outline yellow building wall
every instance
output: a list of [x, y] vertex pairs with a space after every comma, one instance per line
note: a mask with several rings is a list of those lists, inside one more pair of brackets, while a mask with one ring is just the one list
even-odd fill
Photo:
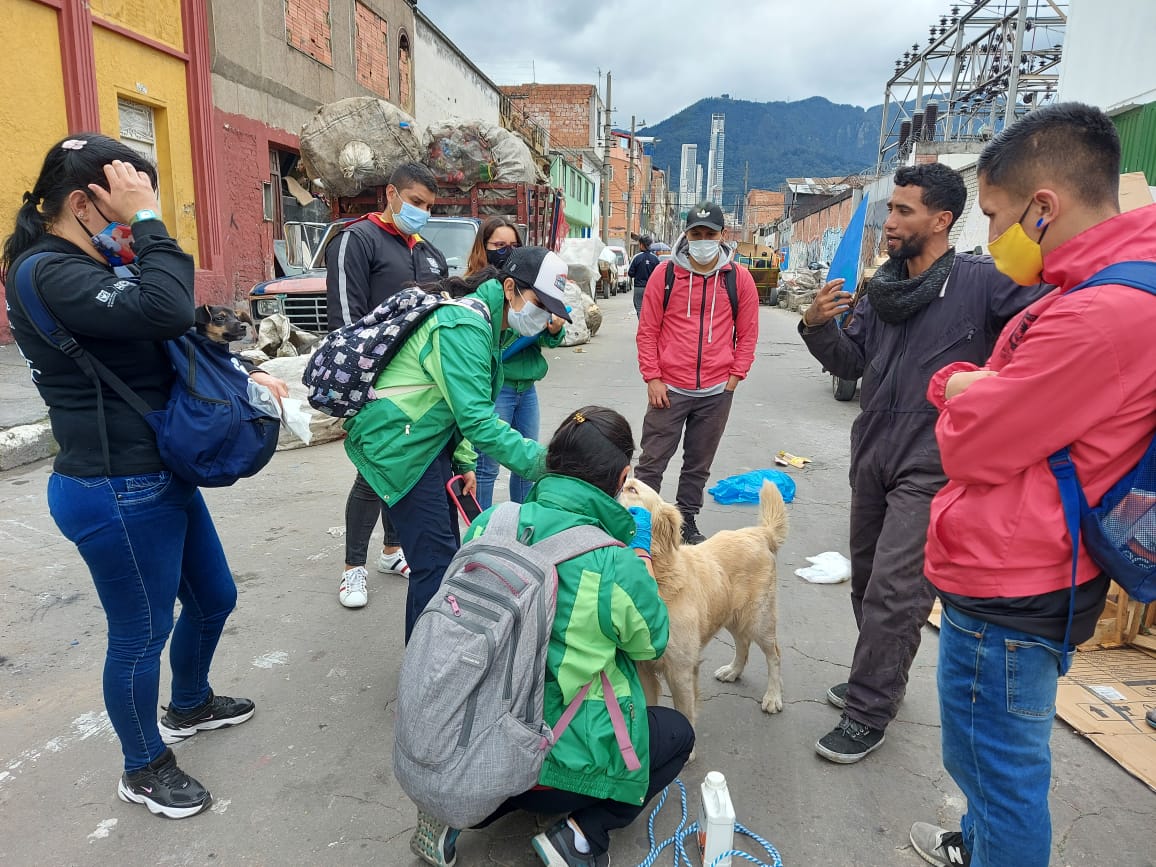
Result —
[[178, 49], [183, 49], [183, 38], [180, 0], [90, 0], [89, 5], [93, 16], [119, 25], [133, 32]]
[[[153, 108], [162, 216], [170, 232], [186, 252], [197, 256], [197, 231], [194, 208], [195, 198], [184, 63], [180, 60], [100, 27], [96, 27], [93, 34], [96, 72], [102, 132], [119, 138], [118, 96]], [[140, 32], [138, 22], [124, 25]]]
[[0, 238], [8, 237], [16, 212], [22, 203], [23, 193], [33, 188], [47, 149], [68, 132], [56, 10], [31, 0], [0, 0], [0, 33], [20, 36], [6, 40], [0, 55], [0, 80], [6, 84], [0, 89], [0, 128], [3, 132], [4, 171], [0, 173]]

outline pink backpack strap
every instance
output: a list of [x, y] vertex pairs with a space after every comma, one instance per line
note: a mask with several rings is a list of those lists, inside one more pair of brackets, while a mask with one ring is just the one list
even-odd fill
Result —
[[[640, 769], [641, 765], [629, 735], [625, 720], [608, 677], [604, 670], [600, 674], [604, 695], [604, 701], [611, 720], [618, 747], [628, 770], [635, 771]], [[582, 687], [568, 706], [562, 716], [553, 728], [553, 739], [556, 744], [571, 723], [581, 704], [585, 699], [593, 682]], [[543, 738], [543, 750], [548, 746], [548, 742]]]

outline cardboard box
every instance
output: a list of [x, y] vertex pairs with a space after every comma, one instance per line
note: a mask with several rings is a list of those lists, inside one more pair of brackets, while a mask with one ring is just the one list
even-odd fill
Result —
[[1133, 172], [1120, 175], [1119, 203], [1122, 211], [1127, 212], [1153, 203], [1153, 195], [1143, 172]]

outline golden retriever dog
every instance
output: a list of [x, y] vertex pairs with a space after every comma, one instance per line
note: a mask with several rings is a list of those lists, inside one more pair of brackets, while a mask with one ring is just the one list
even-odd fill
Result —
[[781, 494], [771, 482], [765, 482], [760, 493], [760, 522], [758, 526], [718, 532], [699, 545], [681, 545], [682, 514], [642, 481], [628, 479], [618, 500], [626, 507], [641, 506], [650, 512], [652, 520], [652, 560], [659, 591], [668, 608], [670, 621], [669, 642], [661, 659], [637, 664], [648, 704], [658, 704], [660, 674], [668, 685], [675, 707], [694, 725], [699, 694], [698, 680], [702, 649], [723, 628], [734, 638], [734, 660], [715, 671], [715, 678], [726, 683], [739, 679], [746, 665], [751, 643], [757, 644], [766, 657], [769, 681], [760, 705], [765, 713], [777, 713], [783, 707], [780, 654], [777, 642], [777, 587], [776, 554], [786, 539], [789, 521]]

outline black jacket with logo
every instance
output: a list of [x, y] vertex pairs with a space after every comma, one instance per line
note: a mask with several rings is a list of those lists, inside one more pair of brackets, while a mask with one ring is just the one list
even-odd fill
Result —
[[326, 251], [327, 320], [330, 331], [352, 323], [371, 311], [410, 282], [426, 283], [448, 276], [448, 265], [442, 253], [428, 241], [419, 238], [411, 249], [404, 237], [385, 230], [369, 219], [361, 219], [344, 228], [329, 244]]
[[[116, 275], [108, 265], [98, 262], [67, 240], [50, 235], [15, 260], [5, 280], [12, 285], [21, 262], [31, 253], [48, 252], [58, 254], [36, 262], [32, 278], [49, 310], [89, 353], [106, 365], [152, 408], [161, 409], [168, 403], [174, 372], [162, 341], [178, 337], [194, 326], [194, 265], [192, 257], [182, 251], [159, 220], [137, 222], [132, 228], [136, 258], [131, 279]], [[12, 332], [48, 408], [53, 434], [60, 448], [53, 467], [59, 473], [82, 478], [106, 475], [98, 429], [96, 388], [73, 360], [42, 339], [30, 324], [12, 286], [6, 292]], [[142, 416], [106, 385], [102, 388], [112, 476], [149, 474], [166, 469], [157, 452], [155, 434]]]

